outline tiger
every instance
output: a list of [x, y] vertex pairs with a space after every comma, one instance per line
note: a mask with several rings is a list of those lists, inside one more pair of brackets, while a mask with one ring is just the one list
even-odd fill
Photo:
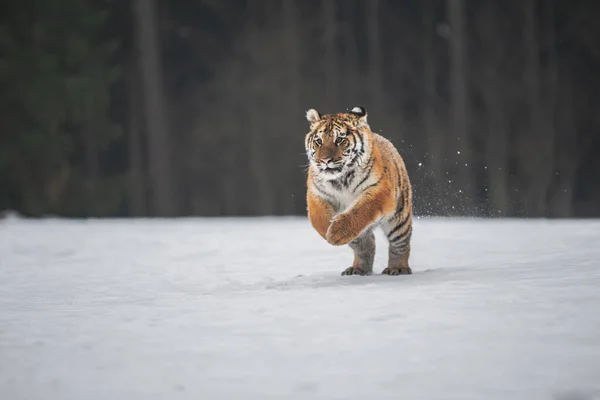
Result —
[[305, 112], [309, 125], [309, 131], [305, 137], [305, 147], [308, 164], [306, 180], [306, 197], [308, 218], [312, 226], [320, 236], [333, 246], [349, 245], [354, 254], [353, 264], [344, 270], [340, 275], [372, 275], [376, 247], [374, 229], [380, 227], [386, 235], [389, 244], [388, 263], [381, 273], [387, 275], [408, 275], [413, 273], [409, 264], [413, 226], [413, 194], [411, 182], [403, 159], [394, 145], [387, 139], [372, 131], [367, 120], [367, 109], [363, 106], [356, 106], [348, 112], [322, 114], [313, 108]]

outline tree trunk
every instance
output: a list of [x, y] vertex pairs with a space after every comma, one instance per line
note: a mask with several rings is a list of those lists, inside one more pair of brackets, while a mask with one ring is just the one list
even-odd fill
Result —
[[[436, 106], [438, 97], [437, 90], [437, 84], [436, 67], [437, 63], [435, 45], [436, 18], [435, 15], [435, 0], [423, 0], [422, 20], [424, 36], [423, 47], [423, 53], [424, 57], [423, 62], [424, 66], [423, 74], [424, 80], [423, 85], [424, 91], [424, 95], [422, 107], [422, 122], [423, 136], [427, 138], [428, 142], [428, 151], [429, 153], [427, 169], [432, 176], [428, 177], [431, 184], [430, 197], [438, 199], [443, 196], [443, 188], [447, 179], [444, 172], [444, 135], [442, 130], [438, 129], [439, 125], [438, 116], [436, 112]], [[440, 211], [438, 205], [429, 206], [428, 213], [436, 213]]]
[[382, 109], [384, 105], [383, 95], [382, 72], [382, 57], [379, 18], [380, 6], [380, 0], [370, 0], [366, 5], [366, 26], [368, 45], [368, 85], [369, 83], [368, 93], [370, 93], [371, 107], [378, 110]]
[[[298, 28], [296, 0], [283, 0], [283, 14], [287, 69], [287, 76], [289, 92], [286, 94], [288, 110], [288, 117], [290, 121], [299, 120], [303, 114], [300, 103], [300, 82], [302, 81], [300, 59], [300, 33]], [[295, 157], [291, 160], [298, 162], [290, 162], [288, 168], [284, 169], [287, 173], [282, 182], [286, 182], [281, 190], [282, 196], [282, 210], [285, 215], [293, 214], [295, 210], [301, 208], [299, 202], [306, 197], [297, 193], [294, 197], [294, 189], [298, 187], [300, 183], [296, 178], [298, 170], [297, 166], [303, 161], [303, 157]], [[281, 143], [286, 147], [286, 154], [302, 154], [298, 151], [294, 151], [296, 144], [301, 143], [303, 138], [299, 135], [298, 140], [290, 140], [284, 137]]]
[[148, 149], [148, 167], [150, 175], [152, 207], [152, 214], [162, 216], [172, 216], [176, 214], [175, 196], [171, 160], [168, 125], [163, 83], [159, 34], [156, 9], [157, 5], [156, 0], [133, 0], [133, 10], [136, 26], [136, 39], [140, 54], [140, 64], [142, 82]]
[[331, 112], [335, 112], [335, 105], [337, 104], [339, 93], [339, 82], [337, 78], [340, 70], [337, 63], [338, 57], [336, 46], [337, 30], [336, 7], [336, 0], [323, 0], [323, 24], [324, 28], [325, 56], [323, 59], [325, 63], [326, 84], [325, 91], [326, 106], [332, 108]]
[[527, 186], [524, 191], [527, 201], [524, 210], [527, 216], [536, 217], [546, 215], [546, 204], [547, 186], [546, 179], [547, 171], [546, 142], [547, 138], [542, 126], [541, 88], [540, 77], [539, 46], [537, 35], [535, 0], [524, 0], [524, 6], [525, 22], [524, 47], [526, 59], [525, 72], [525, 83], [527, 90], [529, 109], [529, 128], [525, 134], [529, 140], [520, 146], [523, 152], [521, 156], [522, 168], [524, 169], [526, 178], [524, 182]]
[[464, 0], [447, 0], [447, 9], [451, 29], [450, 46], [450, 83], [451, 139], [445, 149], [452, 155], [455, 162], [454, 168], [456, 169], [454, 191], [457, 196], [457, 213], [469, 214], [474, 201], [474, 183], [471, 178], [470, 172], [473, 167], [471, 163], [470, 145], [468, 131], [469, 110], [468, 103], [468, 86], [466, 52], [466, 39], [465, 28], [466, 20]]
[[85, 102], [85, 114], [87, 118], [82, 127], [82, 135], [85, 159], [84, 164], [84, 179], [83, 183], [85, 199], [84, 212], [87, 216], [92, 216], [97, 214], [99, 206], [96, 191], [96, 186], [98, 182], [100, 169], [99, 166], [99, 153], [97, 133], [95, 127], [96, 125], [94, 115], [94, 99], [90, 97], [80, 100]]
[[92, 126], [92, 123], [88, 123], [83, 128], [84, 147], [85, 159], [85, 178], [91, 188], [93, 187], [99, 176], [99, 154], [96, 133]]
[[[251, 83], [249, 88], [244, 90], [249, 94], [247, 105], [242, 106], [246, 111], [248, 117], [246, 122], [248, 131], [252, 133], [249, 138], [250, 160], [250, 167], [255, 184], [252, 185], [256, 191], [255, 204], [253, 208], [258, 215], [274, 215], [276, 206], [274, 201], [276, 194], [273, 182], [274, 173], [269, 166], [273, 160], [269, 159], [269, 151], [268, 147], [270, 142], [266, 136], [273, 130], [264, 127], [264, 96], [262, 92], [265, 88], [259, 88]], [[246, 29], [248, 36], [246, 54], [254, 55], [259, 53], [262, 46], [259, 24], [261, 16], [265, 14], [265, 3], [249, 4], [247, 12], [249, 16]]]
[[[544, 83], [542, 96], [543, 114], [542, 124], [545, 135], [546, 155], [545, 162], [547, 166], [545, 175], [547, 190], [547, 215], [552, 216], [562, 216], [569, 217], [573, 215], [573, 181], [575, 177], [576, 160], [573, 159], [573, 168], [567, 191], [562, 190], [560, 194], [561, 201], [559, 211], [552, 203], [552, 195], [553, 183], [556, 177], [556, 172], [561, 170], [557, 158], [562, 152], [556, 150], [556, 144], [562, 136], [557, 128], [559, 123], [558, 116], [562, 115], [571, 116], [572, 112], [562, 109], [563, 112], [559, 112], [558, 104], [558, 61], [555, 49], [556, 35], [554, 8], [553, 2], [544, 2], [541, 15], [542, 19], [545, 23], [544, 47], [548, 54], [545, 71], [543, 78]], [[573, 102], [566, 103], [572, 108]], [[568, 122], [572, 122], [571, 118], [567, 117]], [[571, 138], [576, 135], [565, 135]], [[580, 154], [576, 153], [574, 159]], [[565, 179], [564, 175], [559, 178]]]
[[553, 167], [554, 172], [553, 177], [554, 182], [549, 200], [549, 216], [554, 217], [570, 217], [574, 215], [573, 205], [576, 174], [579, 163], [579, 158], [589, 143], [579, 143], [580, 137], [576, 135], [578, 122], [577, 110], [586, 109], [580, 100], [581, 96], [576, 91], [576, 85], [572, 78], [565, 74], [561, 74], [559, 89], [561, 94], [556, 98], [560, 100], [560, 107], [561, 111], [557, 118], [556, 133], [557, 145], [554, 149]]
[[128, 111], [129, 115], [128, 134], [129, 174], [129, 178], [130, 216], [138, 217], [147, 215], [146, 198], [146, 180], [143, 161], [142, 120], [140, 86], [139, 76], [137, 73], [137, 56], [130, 62], [130, 66], [127, 84], [128, 84]]
[[[498, 96], [500, 89], [500, 83], [497, 76], [493, 76], [486, 79], [488, 83], [485, 88], [485, 100], [488, 111], [488, 134], [486, 150], [487, 160], [486, 166], [489, 183], [487, 187], [491, 207], [490, 212], [490, 216], [505, 217], [509, 216], [510, 208], [508, 159], [509, 146], [505, 116], [503, 112], [502, 100]], [[496, 72], [487, 71], [486, 77]]]
[[485, 103], [487, 120], [487, 131], [484, 167], [486, 171], [488, 183], [486, 189], [490, 204], [489, 215], [493, 217], [507, 217], [511, 213], [509, 186], [509, 147], [508, 127], [506, 123], [505, 95], [503, 73], [501, 66], [505, 51], [505, 45], [499, 30], [501, 25], [496, 22], [504, 17], [497, 16], [498, 10], [494, 8], [494, 2], [486, 2], [478, 22], [479, 33], [484, 51], [481, 56], [482, 72], [481, 92]]

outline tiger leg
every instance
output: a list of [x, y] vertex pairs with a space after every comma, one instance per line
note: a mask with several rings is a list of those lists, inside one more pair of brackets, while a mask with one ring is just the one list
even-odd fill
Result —
[[326, 201], [315, 195], [309, 189], [307, 197], [308, 213], [309, 220], [315, 230], [327, 241], [326, 234], [334, 214], [333, 206]]
[[374, 232], [370, 229], [357, 238], [350, 242], [349, 245], [354, 251], [354, 261], [352, 266], [343, 271], [341, 275], [372, 275], [376, 246]]
[[412, 274], [412, 271], [409, 265], [410, 247], [410, 242], [412, 234], [412, 217], [408, 212], [405, 216], [398, 219], [395, 224], [390, 224], [388, 231], [386, 233], [389, 243], [388, 265], [382, 272], [382, 274], [393, 275], [405, 275]]
[[329, 243], [336, 246], [348, 244], [357, 238], [371, 226], [379, 221], [382, 216], [393, 210], [393, 202], [388, 190], [376, 189], [364, 192], [356, 203], [349, 209], [335, 216], [330, 225], [326, 233], [326, 238]]

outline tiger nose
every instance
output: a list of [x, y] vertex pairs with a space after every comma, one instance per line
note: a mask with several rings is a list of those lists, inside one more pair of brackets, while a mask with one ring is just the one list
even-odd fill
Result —
[[321, 158], [321, 161], [326, 164], [330, 161], [332, 160], [331, 156], [330, 158]]

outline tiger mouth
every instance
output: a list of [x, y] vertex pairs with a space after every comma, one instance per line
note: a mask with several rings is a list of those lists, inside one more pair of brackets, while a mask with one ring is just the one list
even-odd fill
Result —
[[330, 173], [341, 172], [342, 168], [341, 166], [339, 167], [326, 167], [321, 171], [328, 173]]

